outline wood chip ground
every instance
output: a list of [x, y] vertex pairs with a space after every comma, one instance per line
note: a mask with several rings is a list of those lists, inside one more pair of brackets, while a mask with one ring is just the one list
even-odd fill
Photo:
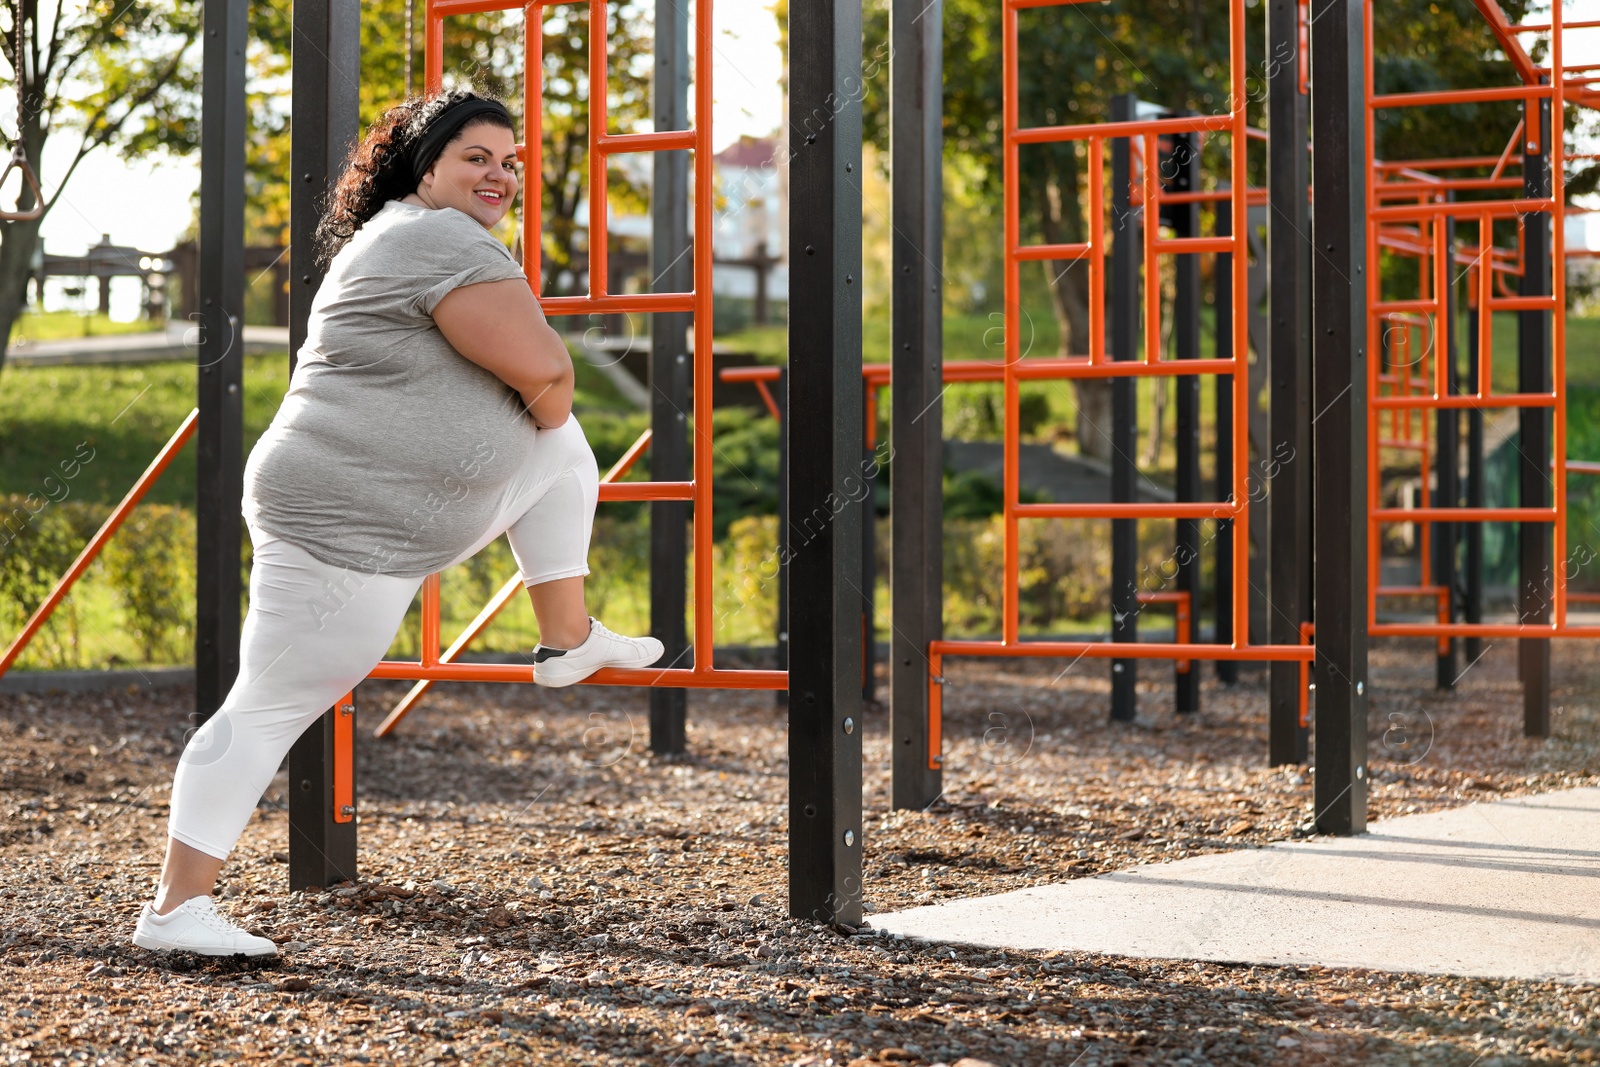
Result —
[[[671, 760], [649, 756], [647, 695], [632, 689], [441, 686], [391, 739], [360, 741], [361, 881], [318, 892], [289, 891], [281, 773], [224, 871], [220, 909], [279, 942], [284, 956], [261, 966], [164, 956], [133, 948], [127, 938], [159, 868], [171, 777], [193, 699], [188, 691], [0, 697], [0, 1063], [339, 1063], [768, 1065], [886, 1064], [1235, 1065], [1437, 1064], [1482, 1067], [1600, 1060], [1600, 992], [1592, 986], [923, 947], [787, 916], [785, 718], [770, 694], [696, 693], [690, 697], [689, 755]], [[1105, 664], [965, 660], [947, 670], [945, 795], [927, 811], [890, 811], [886, 710], [866, 715], [865, 903], [870, 912], [1075, 878], [1143, 863], [1288, 839], [1306, 833], [1311, 787], [1303, 770], [1265, 767], [1265, 675], [1247, 671], [1238, 686], [1220, 687], [1206, 665], [1203, 713], [1176, 719], [1165, 665], [1144, 665], [1143, 722], [1110, 726]], [[1523, 739], [1513, 643], [1496, 642], [1450, 694], [1436, 691], [1428, 645], [1409, 641], [1375, 648], [1371, 739], [1375, 818], [1600, 781], [1600, 712], [1589, 645], [1557, 642], [1555, 738]], [[404, 686], [365, 686], [362, 724], [374, 725]]]

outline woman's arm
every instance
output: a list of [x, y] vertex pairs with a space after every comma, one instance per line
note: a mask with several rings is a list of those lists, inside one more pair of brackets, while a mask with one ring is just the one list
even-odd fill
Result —
[[546, 320], [526, 281], [512, 279], [461, 286], [451, 291], [437, 305], [431, 316], [445, 337], [462, 356], [490, 371], [520, 393], [537, 426], [553, 429], [565, 422], [571, 411], [575, 377], [570, 355], [563, 341]]

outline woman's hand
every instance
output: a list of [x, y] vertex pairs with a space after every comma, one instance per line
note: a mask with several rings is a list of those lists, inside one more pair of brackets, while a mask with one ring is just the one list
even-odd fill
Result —
[[464, 357], [490, 371], [519, 393], [534, 423], [541, 428], [558, 428], [571, 413], [575, 377], [570, 355], [562, 339], [547, 322], [534, 295], [525, 281], [513, 279], [457, 287], [442, 299], [433, 312], [434, 321], [451, 345]]

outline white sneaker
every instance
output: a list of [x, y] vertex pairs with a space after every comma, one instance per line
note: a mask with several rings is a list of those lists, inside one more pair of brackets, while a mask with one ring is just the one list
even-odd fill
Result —
[[227, 956], [240, 955], [254, 957], [277, 955], [277, 947], [271, 940], [252, 935], [219, 915], [210, 896], [200, 895], [189, 899], [165, 915], [157, 915], [149, 904], [144, 905], [132, 939], [134, 944], [142, 948], [186, 951], [207, 956]]
[[533, 682], [548, 687], [564, 687], [581, 681], [604, 667], [641, 668], [655, 663], [663, 653], [664, 647], [660, 641], [652, 637], [633, 638], [617, 635], [591, 616], [589, 637], [575, 649], [563, 650], [537, 645], [534, 650], [535, 669]]

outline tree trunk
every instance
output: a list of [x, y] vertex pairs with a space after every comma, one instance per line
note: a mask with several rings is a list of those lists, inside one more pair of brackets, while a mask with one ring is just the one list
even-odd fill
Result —
[[[0, 224], [0, 371], [3, 371], [12, 331], [25, 305], [28, 274], [43, 218]], [[24, 108], [20, 134], [26, 154], [42, 189], [44, 184], [39, 169], [44, 143], [38, 108]], [[37, 202], [30, 187], [23, 181], [15, 203], [16, 210], [24, 212], [33, 208]], [[24, 92], [37, 93], [37, 85], [22, 87]], [[28, 76], [30, 83], [34, 76], [31, 68]]]
[[[1045, 150], [1045, 178], [1035, 199], [1040, 233], [1047, 244], [1080, 243], [1084, 238], [1076, 155], [1071, 145]], [[1057, 262], [1042, 262], [1052, 297], [1052, 306], [1060, 331], [1059, 357], [1083, 356], [1089, 353], [1090, 317], [1088, 285], [1089, 273], [1087, 261]], [[1111, 386], [1108, 379], [1076, 379], [1073, 384], [1078, 411], [1076, 437], [1080, 454], [1110, 460]]]

